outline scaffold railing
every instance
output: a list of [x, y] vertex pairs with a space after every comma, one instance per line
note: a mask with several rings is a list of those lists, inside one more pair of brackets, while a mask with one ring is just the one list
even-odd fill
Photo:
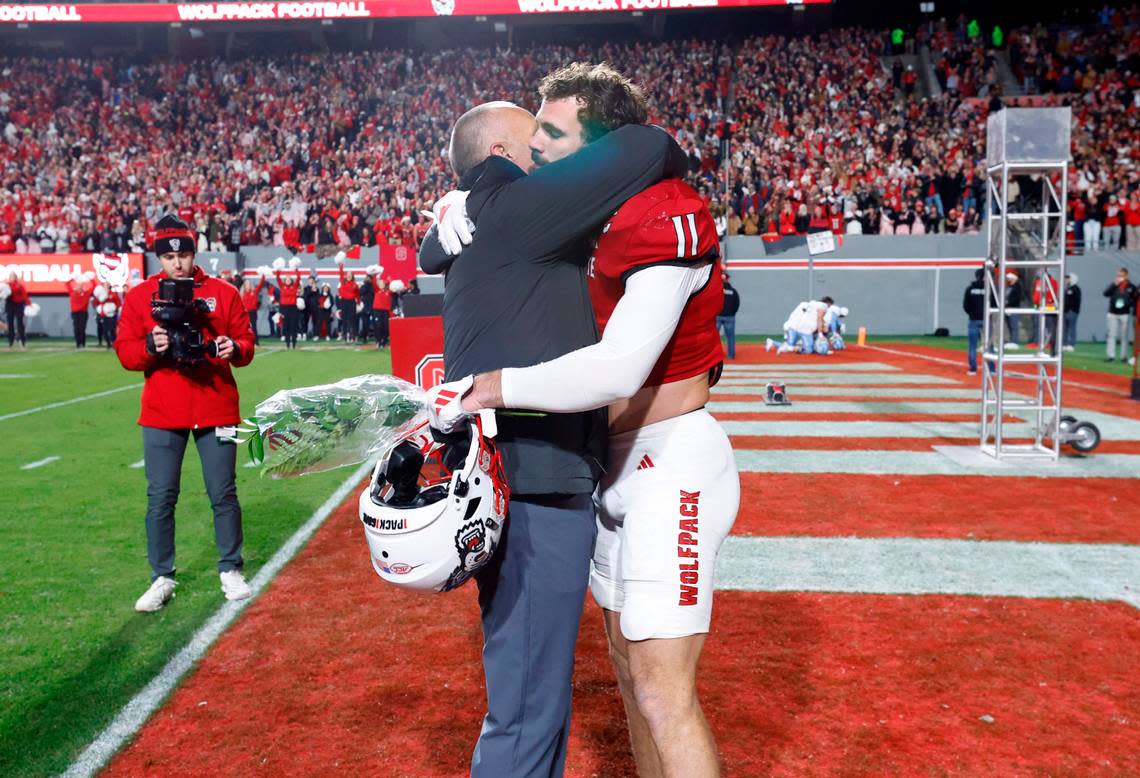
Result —
[[[986, 307], [983, 328], [983, 367], [980, 447], [996, 459], [1020, 457], [1056, 459], [1059, 455], [1062, 408], [1062, 378], [1067, 182], [1070, 135], [1070, 108], [1007, 108], [989, 116], [987, 130], [987, 216]], [[1032, 334], [1024, 351], [1019, 343], [1022, 326], [1028, 321]], [[1018, 392], [1012, 392], [1011, 382], [1017, 382]]]

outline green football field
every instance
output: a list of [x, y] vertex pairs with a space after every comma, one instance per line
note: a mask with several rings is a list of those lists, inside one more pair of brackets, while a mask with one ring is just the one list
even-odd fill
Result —
[[[123, 370], [114, 355], [96, 347], [77, 353], [61, 341], [36, 344], [27, 351], [0, 351], [0, 536], [0, 765], [0, 776], [60, 773], [133, 694], [146, 684], [224, 601], [219, 590], [211, 515], [194, 446], [188, 447], [177, 514], [178, 588], [174, 602], [156, 614], [136, 615], [132, 604], [149, 584], [144, 525], [145, 488], [140, 430], [136, 423], [142, 374]], [[289, 480], [261, 479], [256, 469], [241, 467], [249, 460], [243, 448], [239, 455], [238, 490], [243, 512], [246, 576], [252, 576], [352, 471], [348, 468]], [[391, 372], [388, 351], [309, 346], [290, 352], [266, 342], [251, 366], [236, 370], [244, 414], [277, 389], [328, 382], [352, 375]]]
[[[0, 722], [0, 776], [53, 774], [62, 771], [135, 693], [145, 685], [223, 603], [216, 574], [211, 517], [194, 448], [188, 448], [177, 525], [179, 585], [174, 602], [156, 614], [136, 615], [132, 605], [149, 583], [144, 531], [145, 481], [141, 467], [141, 434], [136, 424], [141, 374], [124, 371], [112, 354], [93, 348], [78, 354], [62, 340], [35, 344], [27, 352], [0, 351], [0, 531]], [[238, 488], [244, 515], [246, 573], [252, 577], [348, 476], [349, 468], [280, 482], [260, 478], [256, 469], [238, 467]], [[326, 382], [353, 375], [390, 372], [389, 353], [324, 345], [287, 352], [268, 342], [250, 367], [236, 370], [244, 412], [278, 389]], [[1131, 375], [1128, 365], [1104, 362], [1103, 344], [1087, 342], [1065, 357], [1066, 366]], [[872, 338], [874, 346], [904, 341], [964, 352], [965, 338]], [[763, 338], [745, 337], [740, 342], [763, 342]]]

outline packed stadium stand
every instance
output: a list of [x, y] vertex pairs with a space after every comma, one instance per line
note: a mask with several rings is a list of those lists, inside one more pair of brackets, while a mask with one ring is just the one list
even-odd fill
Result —
[[716, 41], [708, 37], [622, 44], [421, 50], [402, 48], [153, 62], [114, 58], [9, 56], [0, 60], [3, 182], [0, 188], [0, 253], [143, 249], [149, 227], [169, 208], [198, 224], [202, 246], [218, 250], [257, 245], [308, 248], [325, 255], [347, 245], [414, 244], [427, 227], [420, 212], [454, 184], [443, 156], [452, 119], [477, 102], [506, 98], [536, 110], [535, 85], [551, 68], [574, 59], [608, 60], [644, 86], [652, 101], [652, 120], [671, 129], [691, 157], [690, 178], [707, 199], [724, 235], [784, 236], [825, 229], [841, 233], [880, 234], [978, 231], [984, 211], [984, 118], [1002, 105], [1003, 82], [1017, 84], [1005, 100], [1074, 106], [1070, 212], [1076, 249], [1085, 241], [1086, 224], [1095, 244], [1127, 234], [1104, 229], [1140, 215], [1117, 201], [1140, 186], [1137, 116], [1140, 97], [1140, 11], [1134, 6], [1092, 14], [1078, 27], [1036, 25], [1013, 29], [1006, 37], [963, 17], [926, 24], [907, 43], [924, 55], [906, 60], [930, 71], [918, 74], [893, 52], [889, 30], [843, 27], [805, 35], [771, 34]]

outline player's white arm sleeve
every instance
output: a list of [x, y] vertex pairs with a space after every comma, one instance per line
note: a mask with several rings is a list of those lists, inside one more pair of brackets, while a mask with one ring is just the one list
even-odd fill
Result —
[[576, 412], [594, 409], [633, 395], [641, 388], [673, 334], [690, 296], [708, 282], [713, 266], [707, 264], [698, 267], [663, 265], [650, 266], [631, 275], [626, 282], [624, 292], [608, 321], [601, 340], [596, 344], [571, 352], [556, 359], [526, 368], [506, 368], [502, 370], [501, 390], [504, 407], [554, 412]]

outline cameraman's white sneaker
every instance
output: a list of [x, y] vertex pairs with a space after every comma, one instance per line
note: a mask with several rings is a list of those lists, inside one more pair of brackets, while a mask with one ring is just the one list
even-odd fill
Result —
[[160, 610], [168, 601], [174, 597], [174, 589], [177, 584], [174, 579], [160, 576], [154, 580], [149, 588], [135, 603], [135, 611], [140, 612], [154, 612]]
[[252, 591], [240, 570], [231, 570], [220, 573], [221, 589], [227, 600], [239, 600], [251, 597]]

